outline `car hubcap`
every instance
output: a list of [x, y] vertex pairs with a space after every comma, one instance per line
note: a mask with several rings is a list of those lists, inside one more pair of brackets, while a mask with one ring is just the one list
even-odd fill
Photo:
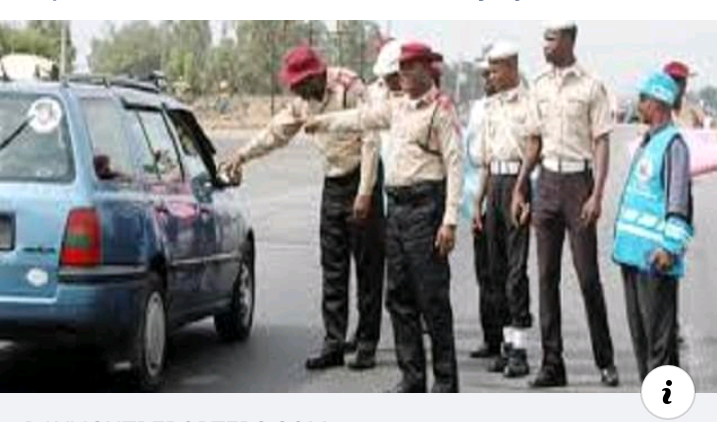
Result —
[[253, 301], [252, 276], [248, 264], [242, 264], [239, 282], [239, 303], [238, 316], [241, 322], [244, 327], [248, 326], [250, 321]]
[[156, 376], [160, 371], [162, 366], [166, 339], [165, 330], [165, 319], [163, 303], [161, 296], [158, 292], [154, 292], [148, 302], [146, 312], [145, 341], [145, 361], [148, 372], [152, 376]]

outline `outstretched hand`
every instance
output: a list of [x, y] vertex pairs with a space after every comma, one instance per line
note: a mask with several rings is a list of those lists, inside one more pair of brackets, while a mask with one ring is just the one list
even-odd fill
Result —
[[240, 185], [242, 181], [243, 177], [242, 161], [241, 157], [236, 157], [236, 158], [220, 163], [218, 167], [218, 173], [225, 176], [227, 182], [233, 185]]
[[321, 124], [320, 126], [320, 121], [313, 117], [309, 117], [304, 123], [303, 127], [304, 131], [308, 134], [313, 134], [319, 131]]

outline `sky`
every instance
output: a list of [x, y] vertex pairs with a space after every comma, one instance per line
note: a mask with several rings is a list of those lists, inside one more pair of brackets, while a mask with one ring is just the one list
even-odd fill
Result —
[[[697, 89], [708, 84], [717, 85], [717, 26], [714, 21], [621, 21], [577, 21], [579, 29], [576, 51], [578, 59], [586, 68], [601, 78], [620, 95], [631, 95], [643, 76], [670, 60], [682, 60], [700, 73], [692, 82], [691, 89]], [[384, 28], [390, 28], [392, 35], [400, 39], [424, 41], [443, 54], [448, 61], [475, 58], [480, 52], [483, 44], [490, 41], [507, 40], [517, 44], [520, 50], [520, 63], [526, 75], [535, 76], [544, 66], [542, 51], [542, 21], [494, 21], [376, 21]], [[71, 28], [73, 40], [78, 50], [78, 70], [86, 70], [86, 56], [90, 54], [91, 38], [102, 36], [106, 21], [72, 21]], [[214, 32], [218, 38], [221, 26], [220, 21], [211, 21]], [[114, 21], [116, 25], [121, 25], [124, 21]]]

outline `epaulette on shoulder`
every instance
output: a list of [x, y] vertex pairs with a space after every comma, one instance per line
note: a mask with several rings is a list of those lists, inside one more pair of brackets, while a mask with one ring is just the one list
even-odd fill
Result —
[[436, 97], [436, 101], [440, 108], [447, 111], [453, 111], [455, 107], [453, 101], [450, 96], [440, 91]]

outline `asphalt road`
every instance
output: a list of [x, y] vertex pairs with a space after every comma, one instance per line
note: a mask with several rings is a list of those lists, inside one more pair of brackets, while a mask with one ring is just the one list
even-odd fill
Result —
[[[385, 312], [377, 369], [357, 374], [344, 368], [309, 374], [303, 366], [306, 355], [320, 348], [323, 333], [320, 314], [319, 205], [322, 178], [320, 156], [305, 140], [298, 140], [286, 148], [246, 167], [242, 199], [250, 213], [257, 237], [257, 304], [254, 331], [246, 343], [229, 346], [218, 341], [210, 319], [191, 325], [171, 337], [165, 392], [378, 392], [398, 381], [389, 316]], [[616, 267], [610, 260], [611, 236], [615, 205], [627, 164], [626, 142], [635, 137], [635, 127], [620, 127], [613, 138], [611, 170], [599, 233], [601, 268], [621, 385], [615, 389], [602, 388], [591, 354], [585, 313], [567, 245], [563, 264], [563, 330], [569, 386], [551, 391], [562, 392], [639, 392], [639, 384], [626, 321], [622, 284]], [[695, 184], [696, 225], [697, 235], [689, 255], [689, 270], [680, 292], [681, 322], [686, 341], [682, 356], [683, 366], [694, 378], [698, 392], [717, 392], [716, 358], [717, 332], [711, 325], [717, 313], [714, 303], [717, 290], [709, 275], [717, 273], [717, 260], [712, 259], [711, 233], [717, 233], [716, 201], [717, 177], [708, 176]], [[55, 392], [100, 392], [129, 391], [123, 374], [103, 371], [93, 364], [89, 354], [75, 349], [45, 350], [28, 346], [6, 344], [0, 348], [0, 391]], [[469, 359], [468, 352], [478, 346], [481, 335], [478, 320], [478, 296], [472, 265], [472, 241], [466, 224], [459, 227], [459, 241], [452, 258], [452, 292], [461, 386], [462, 392], [528, 392], [527, 379], [509, 380], [485, 371], [488, 362]], [[532, 298], [531, 309], [537, 321], [538, 310], [535, 248], [532, 244], [529, 270]], [[531, 331], [529, 351], [532, 378], [541, 360], [538, 326]], [[241, 143], [244, 136], [216, 141], [221, 154]], [[351, 310], [351, 331], [356, 321], [356, 312]], [[356, 302], [352, 295], [352, 309]]]

